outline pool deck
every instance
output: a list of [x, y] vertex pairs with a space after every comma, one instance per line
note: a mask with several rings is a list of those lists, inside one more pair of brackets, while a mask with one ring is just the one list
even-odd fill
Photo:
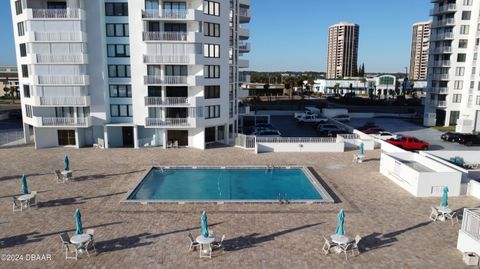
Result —
[[[0, 150], [0, 213], [0, 254], [28, 254], [51, 255], [52, 261], [24, 261], [14, 262], [0, 261], [0, 268], [210, 268], [467, 268], [462, 261], [462, 254], [455, 248], [460, 225], [441, 222], [432, 223], [428, 219], [431, 206], [439, 204], [441, 198], [415, 198], [378, 172], [380, 151], [366, 152], [367, 161], [361, 164], [352, 163], [353, 152], [341, 153], [272, 153], [255, 155], [254, 153], [234, 148], [219, 148], [202, 151], [191, 149], [166, 150], [158, 149], [79, 149], [61, 148], [34, 150], [31, 146]], [[184, 204], [143, 204], [120, 203], [152, 164], [166, 166], [220, 166], [247, 165], [308, 166], [318, 173], [333, 192], [334, 204], [294, 204], [290, 205], [270, 204]], [[99, 255], [75, 260], [65, 260], [58, 234], [67, 230], [71, 236], [75, 229], [74, 211], [77, 207], [82, 210], [84, 228], [94, 228]], [[322, 254], [323, 237], [334, 233], [337, 220], [337, 211], [345, 209], [347, 235], [353, 237], [357, 234], [364, 236], [363, 253], [346, 261], [343, 255], [331, 254], [327, 256]], [[225, 250], [214, 254], [214, 259], [200, 259], [197, 252], [188, 252], [189, 243], [186, 235], [190, 230], [194, 236], [200, 234], [200, 217], [203, 210], [207, 210], [210, 227], [218, 237], [226, 233]], [[20, 177], [24, 172], [27, 176], [30, 190], [38, 190], [40, 206], [23, 212], [11, 212], [11, 196], [20, 194], [21, 188]], [[65, 153], [69, 155], [76, 180], [65, 184], [56, 184], [53, 171], [62, 168]], [[452, 208], [479, 207], [480, 201], [469, 197], [453, 198], [449, 199]]]

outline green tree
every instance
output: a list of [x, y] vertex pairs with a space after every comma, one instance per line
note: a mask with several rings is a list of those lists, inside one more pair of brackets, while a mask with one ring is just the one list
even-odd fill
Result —
[[10, 95], [12, 104], [15, 104], [15, 94], [17, 90], [17, 87], [13, 86], [8, 86], [10, 87], [4, 87], [4, 92], [8, 93]]

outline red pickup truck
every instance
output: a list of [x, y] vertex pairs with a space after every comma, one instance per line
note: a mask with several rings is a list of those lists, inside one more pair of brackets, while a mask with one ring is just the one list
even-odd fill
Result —
[[405, 150], [426, 150], [430, 147], [429, 143], [420, 140], [414, 137], [404, 136], [398, 139], [389, 139], [385, 141], [387, 142]]

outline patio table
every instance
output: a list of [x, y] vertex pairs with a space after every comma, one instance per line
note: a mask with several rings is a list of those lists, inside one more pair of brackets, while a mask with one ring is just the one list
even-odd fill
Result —
[[441, 215], [439, 218], [439, 220], [444, 221], [446, 221], [446, 216], [444, 215], [449, 214], [451, 214], [453, 211], [449, 207], [439, 206], [437, 207], [436, 208]]
[[331, 241], [339, 245], [334, 247], [335, 252], [340, 253], [342, 252], [342, 247], [346, 246], [351, 240], [350, 238], [344, 235], [343, 235], [334, 234], [330, 236], [331, 239]]
[[28, 207], [29, 205], [29, 201], [35, 196], [32, 194], [26, 194], [19, 196], [17, 199], [21, 202], [22, 206]]
[[[208, 252], [211, 251], [211, 247], [210, 245], [215, 241], [215, 237], [211, 236], [207, 237], [205, 237], [202, 235], [201, 235], [197, 237], [196, 240], [200, 245], [200, 257], [209, 257], [201, 255], [204, 254], [208, 255]], [[209, 245], [209, 249], [204, 249], [205, 246]]]

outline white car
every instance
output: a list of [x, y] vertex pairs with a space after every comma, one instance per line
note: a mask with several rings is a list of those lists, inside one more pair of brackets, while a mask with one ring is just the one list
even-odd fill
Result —
[[297, 118], [297, 122], [300, 123], [327, 123], [328, 121], [328, 119], [326, 118], [321, 118], [316, 115], [306, 115], [299, 118]]
[[390, 133], [390, 132], [383, 131], [376, 134], [372, 134], [372, 136], [378, 139], [383, 140], [393, 139], [397, 139], [398, 137], [398, 135]]

